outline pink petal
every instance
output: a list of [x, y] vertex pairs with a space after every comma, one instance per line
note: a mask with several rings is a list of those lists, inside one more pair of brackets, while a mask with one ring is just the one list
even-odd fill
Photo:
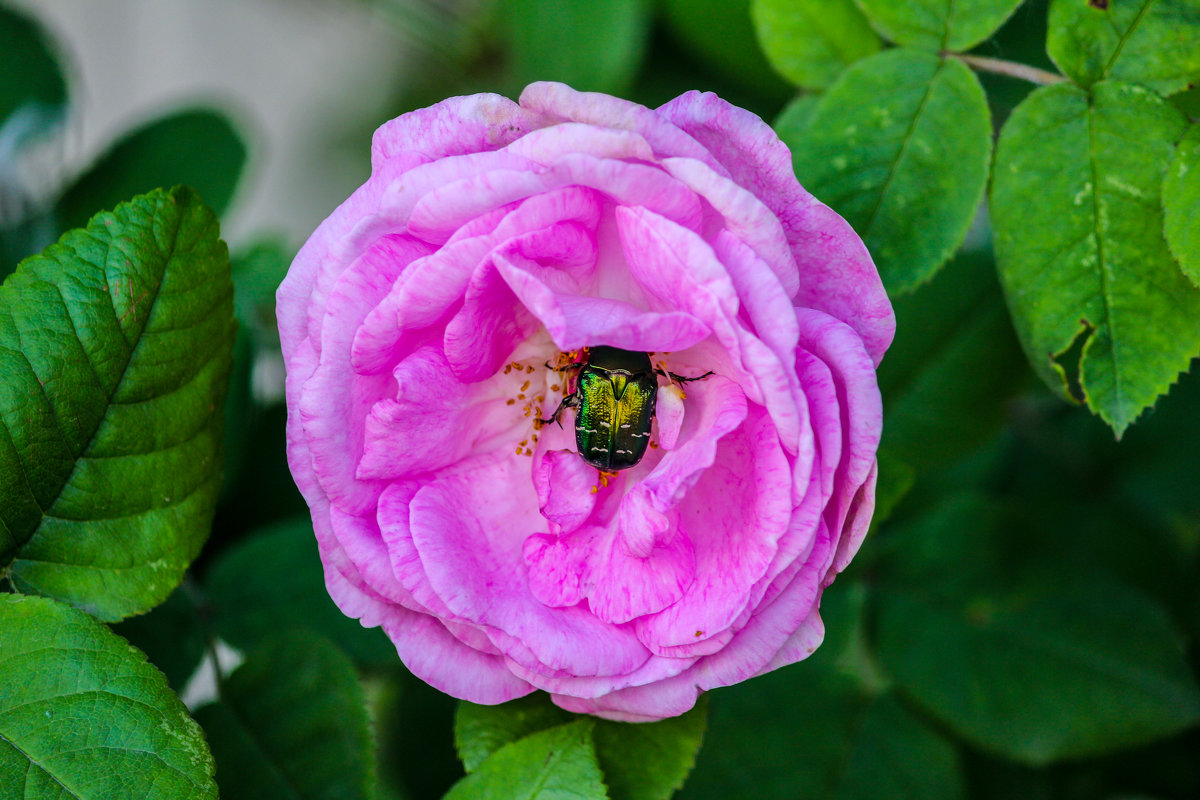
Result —
[[799, 272], [799, 283], [794, 298], [797, 305], [823, 310], [853, 327], [861, 335], [876, 366], [894, 336], [895, 320], [882, 284], [864, 245], [846, 222], [803, 189], [796, 180], [789, 150], [760, 118], [709, 93], [688, 92], [659, 108], [658, 112], [700, 142], [726, 167], [734, 180], [757, 196], [779, 217], [789, 240]]
[[660, 156], [682, 156], [697, 159], [720, 171], [724, 170], [702, 146], [659, 114], [641, 105], [599, 93], [578, 92], [561, 83], [540, 82], [531, 84], [522, 92], [519, 102], [521, 106], [546, 117], [635, 132], [650, 144], [654, 152]]
[[410, 531], [431, 586], [455, 617], [502, 632], [492, 640], [508, 655], [526, 666], [535, 663], [576, 675], [620, 674], [634, 670], [649, 657], [630, 631], [602, 623], [581, 607], [554, 609], [545, 606], [532, 597], [521, 553], [525, 537], [543, 525], [529, 481], [528, 462], [515, 457], [502, 461], [490, 460], [441, 472], [417, 492], [410, 504]]
[[499, 149], [542, 125], [543, 119], [502, 96], [492, 94], [478, 94], [451, 98], [433, 106], [404, 114], [377, 129], [372, 140], [372, 170], [377, 171], [383, 162], [415, 153], [429, 161], [455, 155]]

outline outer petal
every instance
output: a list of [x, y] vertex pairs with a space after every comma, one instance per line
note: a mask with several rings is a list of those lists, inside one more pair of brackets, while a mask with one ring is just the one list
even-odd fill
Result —
[[784, 283], [798, 305], [822, 310], [849, 324], [860, 334], [876, 366], [893, 338], [895, 325], [894, 315], [877, 272], [861, 240], [841, 217], [812, 197], [796, 180], [789, 150], [758, 116], [729, 104], [711, 93], [687, 92], [659, 108], [659, 113], [704, 145], [730, 173], [734, 180], [763, 200], [782, 222], [799, 269], [796, 281]]

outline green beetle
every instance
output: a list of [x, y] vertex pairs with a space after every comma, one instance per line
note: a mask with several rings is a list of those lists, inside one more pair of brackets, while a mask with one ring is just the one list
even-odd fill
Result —
[[648, 353], [625, 350], [608, 346], [594, 346], [587, 350], [583, 361], [569, 365], [566, 369], [579, 369], [575, 390], [565, 396], [549, 419], [539, 420], [543, 424], [560, 421], [559, 416], [565, 408], [578, 408], [575, 424], [576, 441], [579, 454], [584, 461], [602, 471], [613, 472], [633, 467], [643, 458], [650, 440], [652, 421], [655, 413], [659, 374], [680, 383], [703, 379], [713, 372], [693, 378], [688, 378], [654, 368]]

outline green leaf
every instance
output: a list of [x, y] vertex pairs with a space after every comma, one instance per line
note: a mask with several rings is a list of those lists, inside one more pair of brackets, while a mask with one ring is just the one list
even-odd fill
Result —
[[[595, 720], [594, 743], [611, 800], [666, 800], [680, 787], [693, 765], [704, 734], [707, 711], [707, 700], [703, 697], [696, 708], [681, 716], [652, 723], [624, 723]], [[498, 706], [483, 706], [460, 702], [455, 725], [456, 748], [468, 772], [473, 772], [502, 747], [544, 730], [566, 724], [576, 717], [552, 704], [546, 694], [539, 692]]]
[[167, 598], [208, 535], [220, 482], [222, 409], [234, 335], [228, 257], [213, 215], [189, 189], [143, 195], [93, 219], [86, 230], [72, 231], [40, 255], [26, 260], [0, 290], [0, 469], [0, 571], [21, 591], [60, 598], [108, 622], [145, 611]]
[[389, 666], [398, 663], [395, 649], [381, 629], [362, 627], [358, 621], [348, 618], [336, 607], [326, 591], [319, 554], [309, 518], [298, 518], [276, 524], [256, 532], [223, 553], [211, 566], [205, 584], [209, 596], [214, 630], [233, 646], [245, 650], [252, 649], [281, 630], [310, 630], [332, 639], [361, 664]]
[[[67, 88], [60, 66], [47, 37], [35, 21], [4, 6], [0, 6], [0, 129], [7, 137], [17, 134], [9, 125], [42, 127], [39, 123], [60, 121], [67, 99]], [[14, 123], [13, 115], [24, 106], [32, 116]], [[12, 154], [0, 153], [4, 157]]]
[[1078, 362], [1078, 384], [1089, 407], [1120, 435], [1176, 378], [1200, 348], [1200, 293], [1181, 273], [1164, 242], [1160, 192], [1169, 161], [1184, 130], [1184, 118], [1173, 106], [1145, 88], [1107, 82], [1095, 86], [1092, 94], [1066, 84], [1036, 90], [1013, 113], [1000, 134], [991, 199], [999, 271], [1018, 335], [1035, 370], [1052, 389], [1067, 397], [1069, 374]]
[[751, 7], [752, 16], [762, 48], [777, 71], [797, 85], [809, 89], [824, 89], [831, 85], [845, 68], [863, 58], [878, 52], [882, 43], [852, 0], [753, 0]]
[[398, 665], [395, 669], [375, 671], [368, 680], [369, 706], [378, 742], [381, 797], [387, 797], [389, 791], [400, 797], [415, 800], [441, 798], [465, 773], [455, 749], [455, 719], [459, 701], [433, 688]]
[[518, 87], [536, 80], [554, 80], [566, 83], [581, 91], [621, 92], [629, 87], [643, 58], [649, 33], [650, 7], [647, 0], [595, 0], [585, 3], [564, 3], [557, 0], [511, 0], [502, 5], [512, 50], [514, 76]]
[[810, 93], [804, 93], [797, 96], [786, 105], [776, 118], [772, 126], [783, 141], [798, 142], [806, 128], [819, 101], [821, 95]]
[[889, 535], [890, 555], [882, 565], [876, 629], [879, 660], [901, 690], [956, 733], [983, 748], [1034, 765], [1103, 753], [1170, 735], [1200, 720], [1200, 692], [1183, 657], [1178, 636], [1159, 607], [1099, 572], [1084, 571], [1058, 559], [1044, 558], [1028, 522], [1007, 516], [996, 506], [967, 496], [942, 501], [932, 513]]
[[996, 32], [1024, 0], [911, 0], [899, 3], [894, 0], [856, 0], [876, 28], [890, 40], [898, 44], [938, 52], [947, 51], [960, 52], [970, 49]]
[[878, 372], [885, 412], [884, 447], [896, 458], [919, 470], [943, 464], [981, 445], [994, 434], [1006, 417], [1008, 402], [1021, 387], [1028, 370], [1013, 331], [991, 258], [983, 251], [964, 252], [918, 292], [893, 299], [897, 321], [897, 336]]
[[695, 771], [680, 794], [680, 800], [701, 800], [751, 797], [762, 800], [954, 800], [963, 796], [962, 774], [952, 746], [888, 695], [866, 696], [854, 680], [813, 659], [711, 694], [712, 722]]
[[702, 695], [695, 708], [680, 716], [650, 723], [626, 723], [599, 721], [596, 726], [594, 736], [597, 753], [611, 800], [669, 800], [681, 786], [694, 765], [704, 735], [707, 716], [707, 697]]
[[1164, 95], [1174, 94], [1200, 79], [1200, 5], [1193, 0], [1053, 0], [1049, 12], [1047, 50], [1054, 63], [1068, 76], [1085, 88], [1099, 81], [1111, 79], [1144, 85]]
[[552, 704], [545, 693], [535, 692], [527, 696], [498, 705], [486, 706], [460, 701], [455, 718], [455, 746], [467, 772], [474, 772], [493, 754], [505, 745], [515, 742], [533, 733], [568, 723], [575, 716]]
[[207, 733], [217, 765], [221, 795], [224, 800], [271, 798], [282, 800], [349, 800], [374, 797], [375, 779], [374, 749], [365, 698], [353, 665], [333, 644], [314, 634], [283, 635], [255, 650], [221, 686], [221, 700], [197, 710], [196, 717]]
[[201, 731], [159, 673], [142, 654], [88, 616], [51, 600], [0, 594], [0, 797], [17, 799], [150, 797], [163, 798], [217, 798], [212, 762]]
[[1169, 167], [1163, 186], [1164, 233], [1169, 248], [1187, 277], [1196, 285], [1200, 287], [1200, 225], [1196, 225], [1200, 217], [1200, 124], [1193, 124], [1181, 142]]
[[446, 796], [446, 800], [578, 800], [600, 800], [607, 797], [593, 741], [594, 720], [581, 719], [531, 734], [503, 746], [453, 787]]
[[156, 120], [127, 135], [99, 158], [96, 163], [69, 188], [58, 201], [57, 210], [62, 228], [82, 227], [98, 209], [111, 208], [124, 199], [159, 188], [183, 184], [191, 186], [218, 216], [225, 212], [235, 191], [246, 160], [246, 146], [227, 118], [218, 112], [202, 109], [190, 109]]
[[792, 151], [795, 169], [802, 184], [849, 221], [866, 243], [890, 293], [909, 291], [932, 276], [962, 243], [982, 197], [991, 152], [991, 124], [985, 97], [976, 77], [963, 64], [914, 50], [892, 49], [860, 61], [846, 70], [819, 102], [807, 126], [795, 141], [784, 139]]
[[150, 661], [164, 673], [172, 690], [181, 693], [203, 658], [207, 644], [196, 604], [185, 585], [175, 590], [165, 602], [145, 614], [130, 618], [116, 625], [112, 629], [146, 654]]

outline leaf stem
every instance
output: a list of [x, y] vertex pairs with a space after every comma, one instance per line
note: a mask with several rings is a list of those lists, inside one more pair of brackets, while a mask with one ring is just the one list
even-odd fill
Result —
[[976, 55], [953, 53], [944, 53], [944, 55], [958, 60], [979, 71], [990, 72], [1016, 78], [1040, 85], [1049, 85], [1063, 82], [1067, 80], [1064, 76], [1016, 62]]

